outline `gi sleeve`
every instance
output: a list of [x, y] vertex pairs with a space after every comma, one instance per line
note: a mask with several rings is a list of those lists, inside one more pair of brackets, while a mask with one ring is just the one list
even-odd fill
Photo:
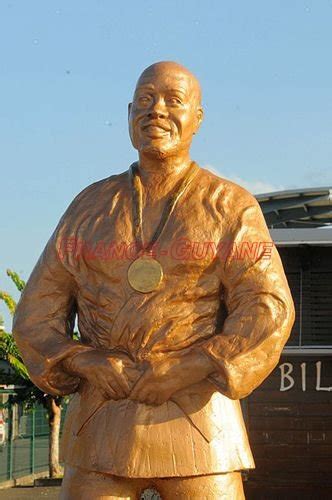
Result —
[[295, 318], [294, 305], [280, 257], [273, 243], [257, 200], [244, 189], [244, 193], [237, 201], [238, 209], [233, 209], [234, 219], [231, 231], [231, 250], [222, 263], [222, 282], [224, 286], [224, 297], [227, 315], [221, 331], [203, 343], [203, 349], [215, 365], [216, 372], [208, 377], [225, 395], [232, 399], [239, 399], [247, 396], [268, 376], [278, 363], [282, 350], [290, 334]]
[[64, 266], [58, 254], [56, 247], [56, 230], [43, 251], [24, 289], [16, 309], [13, 322], [13, 334], [32, 381], [42, 390], [53, 395], [61, 396], [75, 392], [81, 379], [67, 374], [62, 365], [64, 360], [69, 360], [75, 355], [92, 348], [72, 339], [76, 308], [75, 304], [76, 284], [72, 275]]

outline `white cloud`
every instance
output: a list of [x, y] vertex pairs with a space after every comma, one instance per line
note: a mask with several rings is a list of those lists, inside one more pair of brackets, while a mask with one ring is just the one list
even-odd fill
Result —
[[209, 170], [216, 175], [230, 180], [240, 185], [249, 191], [254, 194], [274, 192], [275, 191], [283, 190], [286, 188], [282, 185], [274, 185], [270, 183], [259, 180], [252, 179], [252, 180], [243, 179], [243, 178], [235, 174], [229, 175], [224, 174], [211, 165], [206, 165], [203, 167]]

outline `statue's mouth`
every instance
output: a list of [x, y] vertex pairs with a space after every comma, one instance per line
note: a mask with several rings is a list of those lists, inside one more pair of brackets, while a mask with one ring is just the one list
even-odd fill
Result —
[[144, 130], [150, 131], [161, 131], [168, 132], [170, 131], [170, 127], [165, 124], [158, 122], [154, 121], [151, 121], [142, 126], [143, 131]]
[[154, 125], [149, 125], [142, 128], [145, 134], [152, 138], [158, 138], [163, 137], [169, 135], [170, 130], [160, 126]]

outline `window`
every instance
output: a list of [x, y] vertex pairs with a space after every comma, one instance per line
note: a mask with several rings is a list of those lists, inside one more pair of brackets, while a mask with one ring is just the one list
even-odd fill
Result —
[[315, 347], [332, 346], [332, 251], [331, 247], [304, 247], [297, 247], [289, 248], [278, 248], [284, 264], [285, 270], [294, 301], [296, 313], [296, 319], [287, 346], [310, 347]]

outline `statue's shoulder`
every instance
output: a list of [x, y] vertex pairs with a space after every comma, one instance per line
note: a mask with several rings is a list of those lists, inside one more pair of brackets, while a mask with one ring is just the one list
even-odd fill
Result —
[[79, 192], [69, 205], [58, 222], [57, 228], [57, 232], [65, 233], [66, 231], [73, 232], [85, 221], [94, 217], [97, 217], [108, 209], [113, 200], [118, 198], [118, 194], [127, 189], [129, 184], [128, 179], [128, 171], [96, 181], [89, 185]]
[[79, 200], [86, 197], [94, 197], [97, 195], [107, 193], [117, 192], [127, 185], [128, 181], [128, 171], [122, 173], [113, 175], [95, 182], [89, 185], [85, 188], [77, 195], [75, 199]]
[[201, 168], [200, 169], [200, 179], [199, 177], [200, 186], [204, 187], [206, 191], [210, 196], [220, 207], [220, 209], [227, 210], [233, 209], [234, 211], [241, 210], [244, 206], [257, 205], [258, 203], [255, 197], [246, 189], [240, 185], [226, 178], [220, 176], [216, 173], [211, 171], [207, 168]]
[[97, 207], [101, 201], [106, 199], [110, 200], [115, 195], [125, 189], [127, 189], [128, 183], [128, 171], [122, 173], [113, 175], [95, 182], [85, 187], [82, 191], [78, 193], [69, 206], [66, 212], [66, 215], [70, 215], [83, 207]]

